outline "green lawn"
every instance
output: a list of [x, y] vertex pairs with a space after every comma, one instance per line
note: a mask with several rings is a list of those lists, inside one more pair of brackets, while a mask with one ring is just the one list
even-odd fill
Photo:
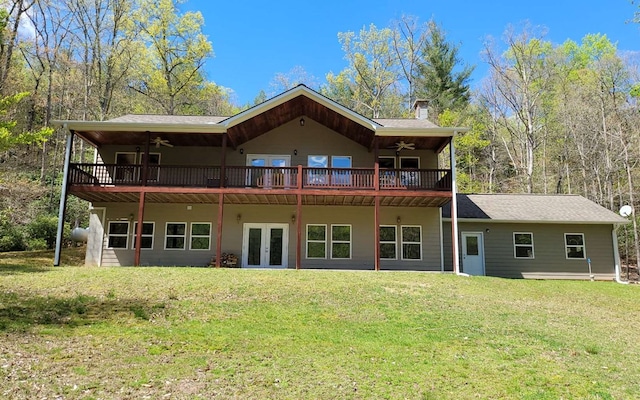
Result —
[[[640, 356], [638, 312], [640, 286], [603, 282], [531, 281], [405, 272], [276, 271], [229, 269], [130, 267], [124, 268], [50, 267], [52, 253], [6, 253], [0, 255], [0, 398], [133, 399], [251, 398], [458, 399], [640, 399]], [[77, 264], [80, 260], [67, 250], [65, 264]]]

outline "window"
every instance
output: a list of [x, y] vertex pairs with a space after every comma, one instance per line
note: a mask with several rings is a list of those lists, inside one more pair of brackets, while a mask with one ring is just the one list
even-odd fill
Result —
[[117, 248], [126, 249], [128, 244], [129, 222], [111, 221], [109, 222], [108, 237], [108, 248]]
[[567, 259], [585, 259], [585, 253], [584, 235], [581, 233], [565, 233], [565, 243], [566, 255]]
[[351, 170], [342, 170], [345, 169], [350, 169], [352, 166], [352, 160], [350, 156], [331, 156], [331, 168], [341, 168], [338, 170], [333, 170], [331, 178], [331, 184], [341, 186], [351, 186]]
[[137, 156], [135, 152], [119, 152], [115, 154], [115, 162], [117, 166], [115, 170], [115, 179], [120, 182], [124, 182], [126, 183], [135, 181], [137, 177], [137, 168], [136, 161]]
[[[147, 182], [154, 182], [158, 181], [160, 169], [159, 170], [160, 160], [160, 153], [149, 153], [148, 171], [147, 176]], [[140, 156], [140, 164], [144, 166], [144, 159], [145, 161], [144, 152]]]
[[400, 168], [403, 169], [419, 169], [419, 157], [400, 157]]
[[402, 255], [402, 260], [422, 260], [422, 251], [421, 230], [421, 226], [402, 226], [401, 229]]
[[166, 224], [165, 239], [165, 249], [178, 249], [183, 250], [185, 249], [186, 227], [186, 223], [169, 222]]
[[419, 186], [420, 179], [419, 174], [419, 157], [400, 157], [400, 168], [403, 169], [400, 176], [402, 185], [410, 187], [413, 186]]
[[210, 250], [211, 234], [211, 223], [199, 222], [191, 223], [190, 242], [190, 250]]
[[527, 258], [534, 259], [533, 233], [517, 232], [513, 232], [514, 254], [514, 258]]
[[[155, 223], [153, 222], [143, 222], [142, 226], [141, 245], [141, 249], [153, 249], [153, 239]], [[134, 224], [133, 232], [132, 249], [135, 249], [136, 247], [137, 228], [138, 224], [136, 221]]]
[[396, 159], [395, 157], [385, 156], [381, 156], [378, 158], [379, 168], [382, 169], [395, 169], [395, 165]]
[[380, 259], [397, 259], [397, 235], [396, 237], [397, 230], [396, 226], [380, 226], [380, 232], [379, 230], [380, 240]]
[[323, 170], [328, 167], [328, 157], [319, 155], [309, 155], [307, 164], [309, 168], [313, 168], [308, 170], [308, 184], [313, 185], [325, 185], [327, 181], [326, 176], [326, 170]]
[[351, 225], [331, 225], [331, 259], [351, 259]]
[[326, 258], [327, 240], [327, 225], [313, 225], [309, 224], [311, 225], [307, 225], [307, 258], [311, 258], [322, 259]]

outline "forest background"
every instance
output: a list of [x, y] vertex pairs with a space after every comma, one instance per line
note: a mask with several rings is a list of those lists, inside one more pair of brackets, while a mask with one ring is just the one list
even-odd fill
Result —
[[[378, 118], [411, 117], [411, 104], [417, 99], [429, 100], [429, 118], [442, 126], [468, 126], [472, 130], [455, 138], [460, 193], [550, 193], [580, 194], [614, 211], [627, 204], [637, 208], [639, 200], [635, 189], [640, 159], [640, 75], [638, 58], [622, 55], [605, 34], [588, 34], [578, 42], [569, 39], [559, 45], [546, 40], [543, 28], [524, 24], [507, 28], [499, 42], [486, 41], [482, 58], [489, 68], [480, 85], [472, 90], [468, 82], [474, 68], [459, 57], [459, 45], [447, 39], [446, 29], [434, 20], [423, 21], [414, 16], [404, 16], [384, 27], [365, 26], [358, 32], [337, 32], [336, 46], [341, 46], [347, 65], [340, 73], [328, 73], [322, 83], [299, 66], [275, 75], [269, 88], [256, 93], [252, 103], [234, 104], [231, 88], [220, 87], [203, 69], [215, 53], [211, 41], [201, 32], [205, 20], [200, 12], [181, 12], [178, 0], [0, 0], [0, 251], [48, 249], [54, 247], [61, 185], [65, 132], [52, 126], [52, 120], [105, 120], [125, 114], [231, 115], [265, 101], [271, 96], [302, 83], [364, 116]], [[619, 243], [622, 257], [634, 263], [640, 256], [636, 212], [628, 226], [619, 228]], [[74, 226], [87, 226], [88, 204], [71, 196], [68, 206], [66, 233]], [[93, 149], [79, 139], [73, 143], [72, 160], [80, 162], [93, 160]], [[640, 13], [628, 18], [637, 24]]]

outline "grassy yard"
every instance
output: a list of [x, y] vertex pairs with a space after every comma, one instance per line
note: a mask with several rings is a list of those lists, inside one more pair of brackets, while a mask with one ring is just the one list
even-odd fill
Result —
[[[640, 398], [640, 356], [638, 312], [640, 286], [600, 282], [531, 281], [404, 272], [285, 271], [189, 268], [91, 268], [72, 266], [51, 268], [52, 253], [0, 253], [0, 398], [135, 399], [249, 398], [254, 399], [348, 398], [359, 399], [623, 399]], [[66, 264], [78, 264], [80, 260], [67, 253]]]

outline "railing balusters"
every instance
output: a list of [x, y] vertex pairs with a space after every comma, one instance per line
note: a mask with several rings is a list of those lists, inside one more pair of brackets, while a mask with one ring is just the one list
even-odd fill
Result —
[[[162, 186], [221, 187], [235, 187], [284, 189], [297, 187], [298, 176], [298, 167], [272, 167], [226, 166], [226, 177], [221, 177], [221, 168], [217, 166], [187, 166], [153, 165], [147, 178], [147, 184], [153, 186]], [[71, 165], [69, 180], [72, 185], [136, 186], [142, 184], [142, 165], [95, 164], [79, 163]], [[302, 187], [320, 189], [348, 189], [373, 190], [375, 175], [374, 168], [328, 168], [302, 167]], [[380, 190], [451, 190], [451, 174], [449, 169], [380, 169]]]

